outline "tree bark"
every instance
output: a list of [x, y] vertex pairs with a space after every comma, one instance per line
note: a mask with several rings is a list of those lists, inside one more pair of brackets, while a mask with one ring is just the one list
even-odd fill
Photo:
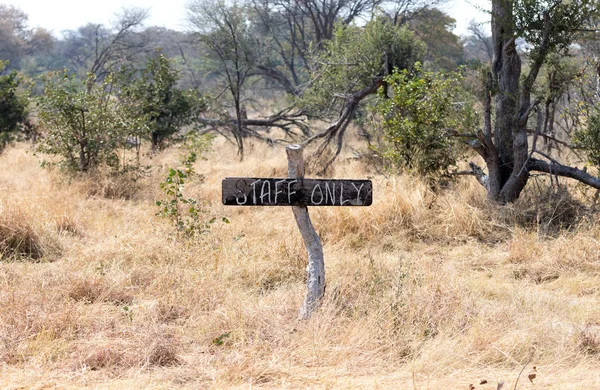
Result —
[[519, 92], [519, 84], [521, 73], [521, 60], [516, 49], [513, 8], [512, 0], [497, 0], [492, 3], [492, 38], [494, 45], [494, 54], [492, 66], [492, 72], [496, 89], [495, 100], [496, 116], [493, 137], [497, 156], [491, 160], [496, 166], [488, 168], [490, 176], [488, 197], [502, 203], [514, 201], [519, 195], [527, 180], [527, 171], [521, 171], [522, 166], [516, 167], [515, 156], [519, 161], [524, 154], [523, 164], [527, 155], [527, 136], [523, 136], [518, 114]]
[[[308, 211], [307, 206], [293, 206], [292, 210], [307, 249], [308, 256], [307, 277], [307, 291], [305, 300], [300, 310], [299, 317], [300, 320], [309, 319], [312, 313], [320, 303], [325, 293], [325, 273], [323, 251], [320, 239], [311, 222]], [[288, 174], [290, 178], [297, 178], [301, 181], [304, 176], [304, 170], [303, 147], [300, 145], [289, 145], [286, 149], [288, 160]]]
[[160, 141], [158, 133], [156, 131], [152, 131], [151, 136], [151, 147], [152, 153], [156, 153], [158, 151], [158, 147], [160, 143]]
[[237, 145], [240, 162], [243, 161], [244, 155], [244, 145], [243, 134], [242, 119], [241, 98], [239, 90], [241, 86], [241, 84], [238, 80], [238, 84], [235, 89], [231, 88], [234, 99], [236, 118], [235, 128], [233, 132]]

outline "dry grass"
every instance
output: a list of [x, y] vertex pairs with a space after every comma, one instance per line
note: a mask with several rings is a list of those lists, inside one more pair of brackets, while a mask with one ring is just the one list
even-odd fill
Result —
[[[12, 260], [29, 259], [37, 261], [57, 253], [59, 249], [54, 232], [48, 231], [48, 227], [37, 221], [35, 216], [33, 216], [25, 210], [19, 205], [10, 205], [0, 212], [0, 259], [7, 260]], [[59, 231], [65, 227], [62, 224], [56, 227]]]
[[443, 192], [433, 193], [422, 181], [406, 176], [386, 178], [374, 174], [358, 160], [342, 160], [335, 165], [335, 177], [374, 177], [374, 205], [367, 208], [312, 208], [311, 215], [324, 243], [327, 278], [326, 301], [310, 321], [295, 320], [304, 292], [306, 254], [289, 208], [226, 208], [220, 204], [220, 180], [226, 176], [286, 176], [285, 150], [256, 144], [243, 164], [222, 157], [234, 155], [231, 146], [219, 141], [206, 161], [199, 161], [196, 168], [205, 179], [190, 182], [186, 193], [205, 202], [206, 218], [227, 216], [231, 224], [215, 223], [210, 232], [190, 240], [174, 239], [170, 223], [156, 216], [155, 201], [162, 197], [158, 187], [167, 167], [177, 165], [180, 151], [170, 150], [154, 158], [152, 174], [129, 189], [123, 183], [81, 179], [66, 184], [56, 173], [42, 170], [23, 145], [0, 154], [0, 164], [13, 167], [0, 173], [0, 371], [0, 388], [364, 388], [451, 389], [495, 389], [501, 379], [507, 389], [519, 388], [600, 389], [600, 305], [600, 229], [583, 198], [575, 199], [562, 190], [527, 195], [513, 207], [490, 206], [480, 186], [466, 178]]

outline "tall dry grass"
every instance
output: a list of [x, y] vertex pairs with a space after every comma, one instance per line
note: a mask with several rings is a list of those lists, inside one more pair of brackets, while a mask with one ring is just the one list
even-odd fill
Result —
[[214, 223], [209, 233], [187, 240], [173, 235], [172, 224], [156, 215], [155, 201], [162, 198], [158, 186], [168, 167], [177, 165], [182, 153], [174, 148], [153, 158], [154, 171], [134, 189], [125, 188], [120, 197], [118, 182], [104, 186], [95, 179], [66, 181], [58, 173], [43, 170], [21, 144], [0, 154], [0, 165], [10, 168], [0, 172], [0, 254], [0, 388], [35, 387], [82, 388], [355, 388], [470, 389], [495, 389], [502, 379], [506, 389], [519, 388], [600, 389], [599, 359], [600, 343], [600, 229], [584, 198], [572, 199], [561, 188], [540, 199], [536, 193], [527, 194], [517, 205], [501, 207], [488, 204], [483, 191], [473, 180], [463, 179], [442, 192], [433, 192], [422, 180], [407, 176], [384, 178], [359, 161], [342, 158], [335, 167], [335, 177], [373, 177], [374, 205], [366, 208], [311, 208], [311, 217], [324, 242], [327, 279], [326, 300], [310, 321], [295, 320], [304, 294], [306, 254], [290, 210], [284, 207], [228, 208], [220, 204], [220, 180], [227, 176], [286, 176], [285, 150], [255, 144], [244, 163], [238, 163], [231, 146], [219, 140], [206, 159], [195, 166], [204, 179], [189, 182], [185, 193], [204, 202], [207, 218], [226, 216], [232, 223]]

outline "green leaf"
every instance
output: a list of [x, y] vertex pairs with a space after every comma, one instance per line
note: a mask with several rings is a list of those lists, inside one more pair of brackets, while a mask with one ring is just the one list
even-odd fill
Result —
[[223, 334], [222, 334], [212, 340], [212, 343], [215, 345], [220, 346], [224, 345], [224, 341], [228, 338], [230, 337], [230, 332], [228, 332]]

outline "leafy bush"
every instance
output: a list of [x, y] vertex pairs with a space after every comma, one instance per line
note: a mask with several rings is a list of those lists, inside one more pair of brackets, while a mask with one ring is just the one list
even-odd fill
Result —
[[160, 53], [154, 57], [149, 58], [140, 74], [133, 68], [128, 68], [121, 71], [119, 75], [120, 81], [120, 89], [119, 96], [121, 100], [133, 102], [137, 111], [131, 114], [139, 114], [147, 123], [147, 134], [141, 134], [151, 139], [153, 151], [159, 146], [162, 141], [172, 136], [182, 127], [191, 123], [195, 114], [204, 110], [206, 106], [205, 100], [200, 96], [196, 90], [183, 90], [176, 87], [179, 77], [179, 73], [174, 67], [171, 61]]
[[[47, 133], [36, 151], [60, 157], [58, 165], [70, 172], [86, 172], [101, 165], [107, 165], [118, 171], [123, 168], [117, 150], [121, 148], [127, 148], [127, 137], [136, 129], [145, 125], [144, 121], [131, 114], [132, 107], [111, 95], [114, 82], [114, 75], [110, 74], [101, 82], [95, 83], [94, 75], [89, 75], [87, 80], [82, 83], [74, 81], [74, 76], [65, 71], [52, 73], [45, 77], [44, 93], [37, 99], [40, 123]], [[86, 85], [92, 87], [86, 92]]]
[[[25, 121], [28, 115], [27, 109], [28, 105], [28, 96], [18, 89], [21, 84], [21, 79], [15, 70], [6, 75], [0, 75], [0, 150], [9, 142], [11, 134], [19, 128], [19, 125]], [[0, 61], [0, 73], [4, 70], [8, 62]]]
[[151, 139], [154, 149], [162, 141], [176, 133], [182, 126], [191, 123], [194, 114], [204, 109], [205, 102], [196, 92], [177, 89], [178, 73], [167, 58], [160, 54], [147, 61], [145, 69], [139, 74], [132, 68], [126, 68], [116, 73], [110, 73], [99, 83], [91, 73], [83, 83], [75, 81], [74, 76], [65, 71], [51, 73], [44, 78], [45, 84], [43, 93], [37, 100], [41, 125], [49, 132], [37, 151], [60, 157], [59, 165], [69, 171], [87, 172], [100, 166], [109, 166], [116, 172], [126, 171], [132, 167], [124, 159], [125, 152], [120, 155], [116, 151], [136, 148], [137, 159], [134, 165], [138, 167], [141, 139]]
[[600, 169], [600, 113], [596, 113], [589, 118], [587, 128], [577, 131], [574, 137], [574, 146], [578, 147], [586, 151], [588, 160], [590, 164]]
[[455, 164], [462, 150], [456, 140], [456, 135], [472, 129], [477, 125], [476, 115], [472, 107], [472, 98], [461, 86], [462, 76], [459, 72], [443, 74], [424, 71], [418, 63], [413, 71], [396, 71], [385, 79], [392, 91], [391, 98], [383, 95], [383, 87], [380, 92], [380, 100], [376, 110], [384, 119], [382, 124], [386, 142], [381, 152], [394, 166], [407, 169], [422, 175], [432, 177], [439, 177], [447, 174], [449, 167]]
[[192, 236], [196, 233], [205, 231], [208, 226], [200, 220], [200, 215], [202, 211], [197, 200], [193, 198], [186, 198], [183, 192], [185, 184], [189, 177], [194, 174], [192, 166], [196, 160], [196, 153], [190, 153], [184, 162], [185, 169], [178, 169], [170, 168], [168, 175], [164, 182], [160, 183], [160, 186], [167, 198], [166, 200], [160, 200], [155, 203], [160, 207], [160, 211], [155, 215], [166, 217], [172, 220], [178, 233], [188, 237]]

